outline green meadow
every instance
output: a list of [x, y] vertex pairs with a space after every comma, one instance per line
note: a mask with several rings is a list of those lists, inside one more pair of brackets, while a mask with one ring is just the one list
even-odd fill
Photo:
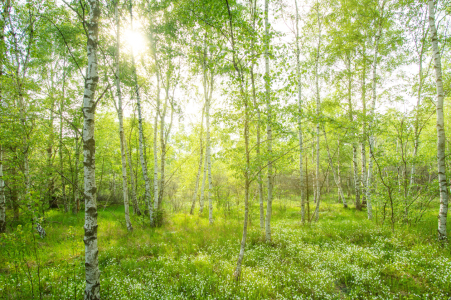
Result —
[[[253, 202], [242, 275], [238, 281], [233, 278], [242, 232], [242, 212], [235, 207], [227, 211], [215, 211], [215, 223], [208, 225], [208, 215], [190, 215], [186, 213], [166, 214], [162, 228], [151, 228], [146, 217], [132, 217], [134, 231], [130, 234], [126, 230], [122, 206], [99, 208], [98, 244], [102, 299], [448, 299], [451, 295], [451, 248], [436, 241], [436, 216], [432, 210], [417, 224], [410, 226], [398, 225], [393, 232], [388, 223], [367, 221], [365, 212], [342, 208], [340, 204], [322, 203], [319, 222], [302, 225], [298, 207], [293, 203], [282, 203], [276, 201], [274, 205], [272, 243], [266, 243], [259, 225], [257, 204]], [[51, 210], [43, 223], [48, 235], [42, 240], [30, 224], [17, 224], [14, 231], [1, 235], [0, 246], [0, 299], [83, 299], [85, 282], [84, 271], [83, 214], [76, 216]]]

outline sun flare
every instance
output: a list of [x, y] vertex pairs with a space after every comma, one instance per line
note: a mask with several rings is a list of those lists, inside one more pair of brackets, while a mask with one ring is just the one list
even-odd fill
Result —
[[147, 41], [143, 34], [135, 30], [127, 29], [124, 33], [123, 40], [124, 40], [126, 44], [126, 48], [128, 48], [132, 49], [135, 54], [139, 54], [144, 52], [147, 46]]

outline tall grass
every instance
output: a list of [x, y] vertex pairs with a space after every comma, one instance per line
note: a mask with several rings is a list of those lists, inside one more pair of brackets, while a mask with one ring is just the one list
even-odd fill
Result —
[[[273, 243], [266, 243], [260, 230], [257, 204], [253, 203], [252, 216], [241, 281], [234, 281], [232, 275], [239, 249], [242, 227], [241, 206], [228, 211], [216, 210], [214, 225], [208, 225], [208, 215], [190, 215], [183, 213], [167, 215], [162, 228], [150, 228], [146, 217], [133, 216], [132, 220], [135, 230], [131, 233], [127, 232], [123, 218], [123, 206], [110, 207], [99, 211], [99, 257], [102, 299], [446, 299], [451, 296], [451, 258], [450, 247], [441, 245], [435, 241], [436, 219], [432, 213], [425, 216], [424, 221], [416, 225], [398, 225], [393, 233], [388, 224], [381, 226], [367, 220], [365, 212], [342, 208], [340, 204], [322, 203], [319, 223], [302, 225], [298, 208], [294, 202], [276, 201], [274, 205]], [[0, 236], [0, 299], [83, 299], [84, 273], [83, 215], [73, 216], [52, 210], [47, 216], [45, 223], [47, 238], [41, 239], [29, 224], [18, 225], [14, 231]]]

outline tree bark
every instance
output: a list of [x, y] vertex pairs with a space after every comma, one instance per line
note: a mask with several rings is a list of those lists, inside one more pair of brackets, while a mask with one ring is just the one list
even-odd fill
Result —
[[199, 186], [199, 182], [202, 169], [203, 155], [203, 127], [204, 113], [204, 109], [202, 109], [201, 126], [199, 137], [200, 150], [199, 159], [198, 170], [196, 178], [195, 189], [194, 193], [191, 207], [190, 212], [191, 216], [194, 213], [195, 203], [197, 199], [198, 192]]
[[[4, 77], [3, 76], [3, 66], [4, 64], [6, 51], [5, 50], [5, 35], [4, 33], [6, 20], [9, 16], [10, 10], [10, 0], [7, 0], [2, 3], [2, 21], [0, 18], [0, 78]], [[5, 194], [4, 190], [5, 184], [3, 176], [3, 151], [2, 144], [0, 144], [0, 233], [5, 232], [6, 228], [6, 201]], [[3, 87], [0, 82], [0, 104], [2, 99]]]
[[[212, 186], [211, 163], [211, 154], [210, 131], [210, 107], [213, 85], [213, 70], [211, 73], [209, 93], [206, 93], [206, 109], [205, 107], [206, 115], [206, 161], [208, 177], [208, 192], [209, 214], [209, 224], [213, 224], [213, 217], [212, 194]], [[205, 77], [207, 75], [205, 69]]]
[[[48, 170], [47, 173], [48, 179], [47, 198], [47, 202], [51, 208], [53, 200], [54, 189], [53, 166], [52, 159], [53, 155], [54, 133], [54, 112], [55, 100], [51, 94], [50, 116], [49, 125], [49, 135], [47, 147], [47, 166]], [[52, 81], [52, 92], [53, 90], [53, 79]]]
[[272, 152], [272, 118], [270, 80], [269, 57], [269, 49], [270, 41], [269, 26], [270, 28], [269, 19], [269, 0], [265, 0], [265, 29], [264, 46], [265, 68], [265, 98], [267, 109], [267, 153], [268, 157], [267, 174], [268, 190], [266, 220], [265, 229], [265, 233], [266, 241], [269, 242], [271, 241], [271, 220], [272, 212], [273, 190], [273, 175]]
[[[358, 169], [357, 146], [354, 140], [352, 143], [353, 153], [353, 162], [352, 160], [353, 168], [353, 173], [355, 196], [355, 207], [357, 210], [361, 210], [360, 195], [360, 177], [358, 173]], [[351, 58], [349, 54], [347, 56], [347, 63], [346, 61], [348, 72], [348, 114], [350, 123], [352, 124], [354, 119], [353, 113], [352, 100], [352, 77], [351, 62]]]
[[[139, 90], [139, 85], [137, 79], [136, 67], [135, 64], [134, 55], [132, 52], [132, 70], [135, 87], [135, 93], [137, 101], [138, 117], [139, 142], [139, 150], [143, 176], [145, 183], [145, 197], [147, 204], [149, 212], [150, 225], [154, 227], [153, 211], [151, 195], [150, 190], [150, 181], [148, 175], [147, 164], [144, 155], [145, 155], [144, 150], [144, 143], [143, 124], [141, 106], [141, 102]], [[131, 27], [133, 31], [133, 22], [132, 5], [132, 1], [130, 0], [129, 7], [130, 16], [131, 20]]]
[[6, 202], [4, 190], [5, 185], [3, 177], [3, 149], [1, 143], [0, 145], [0, 233], [2, 233], [6, 231]]
[[75, 153], [74, 180], [74, 203], [72, 212], [75, 215], [79, 212], [80, 208], [79, 193], [78, 184], [79, 162], [80, 150], [79, 139], [79, 135], [77, 131], [75, 133]]
[[139, 207], [136, 192], [135, 180], [132, 163], [130, 150], [125, 139], [124, 140], [124, 145], [128, 162], [130, 173], [130, 177], [131, 197], [133, 205], [134, 213], [138, 215], [141, 215], [141, 211]]
[[[319, 65], [320, 54], [321, 38], [321, 23], [320, 18], [319, 5], [317, 1], [317, 11], [318, 33], [318, 39], [317, 52], [315, 64], [315, 75], [316, 97], [316, 110], [317, 118], [319, 118], [321, 110], [320, 105], [319, 75], [319, 69], [318, 71]], [[316, 196], [315, 221], [319, 221], [319, 213], [320, 201], [321, 189], [319, 177], [320, 167], [319, 155], [320, 153], [320, 127], [319, 120], [317, 120], [316, 129], [316, 179], [315, 177], [316, 185]]]
[[362, 184], [361, 188], [362, 202], [366, 204], [366, 198], [367, 180], [366, 174], [367, 176], [366, 169], [366, 141], [367, 131], [366, 127], [367, 119], [366, 121], [367, 116], [366, 111], [366, 45], [364, 41], [362, 55], [363, 60], [362, 79], [362, 127], [361, 150], [361, 184]]
[[440, 194], [440, 205], [438, 219], [438, 236], [439, 240], [447, 240], [447, 223], [448, 201], [448, 197], [446, 173], [445, 151], [446, 145], [446, 141], [443, 110], [444, 94], [441, 65], [441, 56], [438, 42], [437, 31], [435, 21], [435, 6], [433, 0], [429, 0], [428, 3], [430, 36], [432, 45], [435, 76], [436, 81], [437, 101], [436, 107], [437, 119], [437, 156], [438, 174]]
[[[335, 170], [330, 152], [330, 150], [327, 139], [327, 134], [324, 128], [323, 129], [323, 130], [325, 141], [328, 157], [330, 168], [332, 171], [334, 180], [336, 185], [337, 185], [339, 196], [341, 199], [343, 203], [344, 208], [348, 207], [342, 188], [341, 183], [341, 179], [339, 173], [339, 166], [337, 172]], [[338, 144], [338, 148], [339, 150], [339, 146]]]
[[[204, 164], [202, 182], [201, 189], [200, 200], [200, 204], [199, 213], [201, 214], [203, 213], [204, 205], [204, 204], [205, 184], [207, 175], [207, 163]], [[205, 161], [207, 161], [206, 154], [205, 156]]]
[[95, 178], [95, 141], [94, 137], [95, 121], [95, 93], [99, 77], [98, 73], [97, 56], [98, 34], [98, 23], [100, 15], [100, 1], [96, 0], [89, 0], [88, 3], [90, 7], [89, 16], [86, 25], [88, 30], [87, 37], [87, 48], [88, 64], [86, 74], [84, 93], [83, 106], [84, 125], [83, 129], [84, 177], [85, 219], [84, 231], [85, 255], [85, 270], [86, 286], [84, 296], [85, 300], [96, 300], [100, 299], [100, 273], [98, 263], [97, 231], [98, 227], [97, 222], [96, 183]]
[[119, 133], [120, 139], [121, 157], [123, 192], [124, 211], [126, 226], [128, 231], [132, 231], [133, 229], [130, 218], [129, 211], [128, 186], [127, 177], [125, 139], [123, 123], [122, 95], [121, 91], [120, 72], [120, 21], [118, 9], [118, 1], [115, 1], [114, 5], [115, 5], [116, 32], [116, 55], [115, 62], [116, 66], [115, 74], [117, 94], [118, 100], [117, 111], [119, 122]]
[[65, 213], [69, 213], [69, 207], [66, 194], [66, 180], [63, 175], [64, 171], [63, 150], [63, 110], [64, 106], [65, 90], [65, 77], [66, 75], [64, 70], [63, 78], [62, 99], [61, 97], [60, 104], [60, 120], [59, 147], [60, 173], [61, 171], [61, 183], [62, 197], [64, 208]]
[[368, 167], [368, 173], [366, 189], [367, 211], [368, 219], [371, 220], [372, 218], [372, 207], [371, 198], [373, 189], [372, 185], [373, 167], [373, 158], [371, 157], [374, 153], [374, 143], [375, 139], [373, 131], [375, 116], [375, 109], [377, 97], [376, 91], [377, 83], [377, 58], [378, 52], [379, 42], [381, 35], [385, 0], [384, 0], [380, 9], [380, 15], [379, 22], [375, 38], [375, 45], [373, 63], [372, 94], [372, 99], [370, 111], [371, 116], [371, 120], [369, 126], [369, 145], [370, 155]]
[[[260, 229], [263, 230], [265, 226], [264, 204], [263, 199], [263, 189], [262, 172], [260, 156], [261, 132], [260, 133], [261, 119], [261, 114], [259, 104], [257, 101], [254, 72], [255, 62], [252, 58], [250, 72], [253, 103], [253, 105], [257, 115], [256, 134], [256, 155], [258, 162], [258, 169], [259, 169], [257, 182], [258, 186], [259, 205], [260, 225]], [[252, 21], [252, 29], [255, 30], [256, 12], [256, 0], [252, 0], [249, 4], [250, 4], [250, 8]], [[255, 55], [255, 35], [253, 35], [251, 39], [251, 47], [252, 57], [256, 56]]]
[[303, 166], [303, 140], [302, 127], [303, 107], [301, 90], [302, 88], [301, 76], [300, 67], [300, 57], [299, 34], [299, 16], [298, 5], [297, 0], [295, 0], [296, 16], [296, 74], [298, 82], [297, 81], [298, 95], [298, 123], [299, 145], [299, 168], [300, 180], [301, 212], [301, 222], [305, 224], [305, 209], [304, 188], [304, 184], [303, 173], [304, 175]]

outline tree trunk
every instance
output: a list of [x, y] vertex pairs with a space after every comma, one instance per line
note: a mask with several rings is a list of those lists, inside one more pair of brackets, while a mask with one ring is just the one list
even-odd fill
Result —
[[303, 173], [304, 175], [303, 166], [303, 146], [302, 123], [303, 112], [302, 103], [302, 97], [301, 90], [302, 86], [300, 68], [300, 57], [299, 34], [299, 16], [298, 5], [297, 0], [295, 0], [296, 14], [296, 74], [298, 82], [297, 81], [298, 95], [298, 123], [299, 145], [299, 168], [300, 180], [301, 212], [301, 222], [305, 224], [305, 207], [304, 190], [304, 186]]
[[72, 212], [75, 216], [79, 211], [80, 209], [79, 192], [78, 180], [79, 166], [79, 157], [80, 153], [79, 136], [77, 131], [75, 134], [75, 154], [74, 181], [74, 203]]
[[372, 218], [372, 208], [371, 197], [373, 189], [372, 185], [373, 167], [373, 160], [372, 156], [374, 155], [374, 143], [375, 139], [374, 135], [373, 130], [375, 115], [375, 109], [377, 96], [376, 92], [377, 80], [377, 59], [379, 42], [381, 34], [382, 28], [383, 15], [385, 0], [384, 0], [380, 9], [380, 14], [381, 14], [377, 31], [375, 38], [375, 45], [373, 63], [372, 93], [372, 101], [370, 110], [371, 120], [369, 126], [369, 148], [370, 154], [368, 168], [368, 173], [366, 191], [367, 209], [368, 219], [371, 220]]
[[411, 172], [409, 185], [408, 198], [415, 182], [415, 161], [418, 154], [419, 144], [419, 138], [421, 130], [419, 127], [419, 110], [421, 103], [421, 94], [423, 86], [423, 56], [426, 50], [427, 46], [426, 46], [428, 30], [423, 30], [421, 38], [421, 46], [418, 53], [419, 59], [419, 69], [418, 88], [416, 109], [415, 120], [414, 144], [413, 158], [413, 162], [411, 168]]
[[[6, 232], [6, 201], [4, 188], [5, 184], [3, 176], [3, 149], [0, 143], [0, 233]], [[0, 20], [1, 27], [0, 30], [0, 78], [4, 77], [3, 76], [3, 66], [4, 64], [6, 51], [4, 51], [5, 47], [5, 34], [4, 34], [6, 19], [9, 18], [10, 6], [10, 0], [7, 0], [3, 2], [2, 20]], [[0, 104], [2, 101], [1, 97], [2, 95], [2, 89], [1, 91], [2, 86], [0, 84]]]
[[[151, 195], [150, 190], [150, 181], [148, 175], [147, 164], [144, 155], [145, 155], [144, 150], [144, 143], [143, 124], [141, 106], [141, 102], [137, 77], [135, 62], [134, 58], [134, 54], [132, 52], [132, 70], [135, 87], [135, 93], [137, 101], [138, 117], [139, 141], [139, 147], [140, 159], [142, 168], [143, 176], [145, 183], [145, 197], [147, 204], [149, 212], [150, 225], [154, 226], [153, 212]], [[131, 27], [133, 31], [133, 22], [132, 5], [132, 1], [130, 0], [129, 9], [131, 21]]]
[[60, 101], [60, 126], [59, 141], [60, 139], [59, 148], [60, 172], [61, 172], [61, 183], [62, 197], [64, 208], [65, 213], [69, 213], [69, 208], [67, 199], [65, 185], [66, 187], [66, 180], [63, 175], [64, 171], [63, 152], [63, 110], [64, 106], [65, 90], [65, 72], [64, 70], [63, 79], [63, 86], [62, 93], [63, 93], [62, 97]]
[[[334, 180], [336, 185], [337, 185], [339, 196], [341, 199], [343, 203], [344, 208], [348, 208], [347, 204], [342, 188], [341, 183], [341, 179], [339, 173], [339, 166], [338, 169], [338, 174], [337, 174], [333, 165], [332, 156], [331, 158], [330, 150], [327, 139], [327, 134], [324, 128], [323, 129], [323, 130], [325, 141], [328, 157], [330, 168], [332, 171]], [[338, 145], [338, 150], [339, 148], [339, 143]]]
[[191, 207], [190, 212], [191, 216], [194, 212], [195, 204], [197, 198], [199, 185], [199, 182], [202, 169], [203, 155], [203, 125], [204, 113], [204, 109], [202, 109], [201, 126], [201, 128], [199, 136], [200, 150], [199, 159], [198, 170], [196, 178], [195, 189], [194, 193]]
[[159, 203], [158, 202], [159, 195], [158, 178], [158, 141], [157, 143], [158, 137], [158, 120], [160, 113], [160, 72], [157, 54], [156, 49], [156, 42], [153, 36], [152, 30], [150, 30], [150, 42], [155, 63], [156, 67], [157, 90], [156, 95], [156, 108], [154, 120], [153, 143], [154, 168], [153, 188], [154, 198], [154, 210], [157, 211]]
[[246, 164], [244, 172], [245, 182], [245, 205], [244, 218], [243, 233], [240, 247], [240, 251], [238, 259], [236, 268], [234, 272], [234, 277], [236, 280], [240, 278], [241, 273], [242, 263], [244, 256], [247, 233], [249, 206], [248, 202], [249, 198], [250, 180], [250, 162], [249, 139], [249, 105], [247, 96], [244, 89], [244, 80], [242, 72], [242, 67], [239, 63], [236, 52], [234, 37], [233, 33], [232, 16], [228, 0], [226, 2], [228, 13], [231, 37], [232, 50], [233, 58], [233, 65], [237, 75], [239, 83], [240, 90], [240, 94], [244, 101], [244, 132], [245, 150], [245, 154]]
[[270, 42], [269, 27], [270, 27], [269, 20], [269, 0], [265, 0], [265, 30], [264, 45], [265, 67], [265, 98], [267, 109], [267, 148], [268, 162], [267, 171], [268, 193], [267, 203], [266, 222], [266, 227], [265, 234], [267, 243], [271, 241], [271, 220], [272, 212], [273, 190], [273, 180], [272, 147], [272, 116], [270, 88], [270, 81], [269, 58], [269, 46]]
[[[318, 119], [316, 126], [316, 186], [316, 200], [315, 217], [315, 221], [319, 221], [319, 213], [320, 201], [321, 189], [319, 177], [320, 167], [319, 155], [320, 153], [320, 125]], [[317, 53], [315, 65], [315, 74], [316, 96], [316, 112], [318, 118], [321, 112], [320, 103], [319, 77], [318, 69], [319, 67], [320, 50], [321, 42], [321, 25], [319, 9], [318, 2], [317, 4], [317, 8], [318, 34], [318, 38]]]
[[438, 218], [438, 236], [439, 240], [446, 240], [447, 238], [446, 224], [447, 220], [448, 202], [448, 197], [446, 173], [445, 151], [446, 143], [443, 109], [444, 95], [442, 75], [441, 64], [441, 56], [438, 41], [435, 19], [435, 6], [433, 0], [429, 0], [428, 3], [430, 36], [432, 45], [434, 65], [436, 83], [437, 97], [436, 111], [437, 113], [437, 151], [438, 171], [440, 194], [440, 206]]
[[5, 186], [3, 176], [3, 151], [1, 143], [0, 145], [0, 233], [2, 233], [6, 231], [6, 203], [4, 189]]
[[84, 296], [85, 300], [96, 300], [100, 299], [100, 273], [98, 263], [97, 228], [97, 218], [96, 187], [95, 174], [95, 141], [94, 137], [95, 121], [95, 92], [99, 77], [98, 73], [97, 56], [98, 30], [98, 22], [100, 15], [100, 2], [97, 0], [88, 0], [90, 8], [89, 15], [86, 25], [88, 30], [87, 39], [87, 48], [88, 64], [86, 74], [83, 104], [84, 128], [83, 126], [84, 177], [85, 218], [84, 232], [85, 254], [85, 270], [86, 286]]
[[[258, 177], [258, 189], [259, 203], [260, 225], [260, 229], [263, 230], [265, 221], [264, 211], [263, 194], [263, 190], [262, 171], [260, 157], [261, 131], [260, 133], [261, 119], [261, 114], [258, 101], [257, 100], [255, 82], [254, 72], [255, 62], [252, 58], [250, 71], [251, 81], [252, 95], [254, 108], [257, 114], [256, 135], [256, 155], [258, 162], [258, 170], [259, 168]], [[256, 11], [256, 0], [250, 2], [250, 7], [252, 22], [252, 27], [255, 31]], [[255, 36], [252, 36], [251, 41], [251, 46], [252, 56], [255, 57]]]
[[[360, 178], [358, 172], [357, 144], [353, 141], [352, 143], [353, 151], [353, 172], [355, 196], [355, 206], [357, 210], [361, 210], [360, 195]], [[350, 123], [352, 124], [354, 119], [353, 115], [352, 100], [352, 79], [351, 62], [351, 58], [349, 54], [347, 57], [348, 81], [348, 114]]]
[[120, 80], [120, 68], [119, 64], [120, 58], [120, 21], [118, 9], [118, 1], [115, 1], [114, 5], [115, 5], [116, 32], [116, 56], [115, 60], [116, 68], [115, 76], [118, 101], [117, 110], [119, 122], [119, 133], [120, 139], [121, 157], [123, 192], [124, 212], [126, 225], [128, 232], [133, 230], [129, 214], [128, 184], [127, 179], [126, 156], [125, 145], [125, 139], [123, 123], [122, 95], [121, 91]]
[[[200, 204], [199, 213], [201, 214], [203, 213], [204, 205], [204, 199], [205, 185], [207, 170], [207, 163], [204, 164], [203, 173], [201, 189], [200, 200]], [[207, 161], [206, 154], [205, 156], [205, 161]]]
[[161, 149], [160, 162], [160, 180], [158, 198], [156, 207], [159, 208], [161, 205], [163, 200], [165, 184], [165, 166], [166, 148], [165, 133], [164, 135], [165, 127], [165, 120], [168, 104], [169, 98], [170, 80], [171, 72], [167, 70], [167, 74], [165, 90], [165, 101], [163, 107], [163, 111], [161, 115], [160, 122], [160, 145]]
[[[47, 175], [48, 184], [47, 193], [47, 202], [50, 208], [52, 206], [54, 190], [53, 166], [52, 159], [53, 154], [54, 134], [54, 112], [55, 100], [52, 96], [51, 99], [50, 115], [49, 126], [49, 136], [47, 150], [47, 166], [48, 170]], [[53, 86], [53, 82], [52, 80], [52, 84]], [[53, 87], [52, 85], [52, 89], [53, 91]]]
[[138, 216], [141, 215], [141, 212], [138, 204], [136, 192], [135, 179], [134, 175], [132, 162], [131, 158], [130, 149], [129, 149], [125, 139], [124, 140], [124, 146], [129, 166], [130, 174], [131, 195], [134, 211], [134, 213], [138, 215]]
[[363, 59], [362, 80], [362, 119], [363, 117], [362, 126], [361, 151], [361, 182], [362, 186], [361, 187], [362, 203], [366, 203], [366, 189], [367, 181], [366, 174], [367, 176], [366, 169], [366, 140], [367, 136], [366, 125], [367, 118], [366, 111], [366, 45], [364, 42], [363, 47], [362, 55]]
[[[206, 115], [206, 161], [208, 176], [208, 192], [209, 214], [209, 224], [213, 224], [213, 217], [212, 194], [212, 186], [211, 163], [211, 155], [210, 132], [210, 106], [213, 87], [213, 70], [211, 73], [209, 93], [206, 93], [206, 109], [205, 107]], [[207, 77], [206, 70], [203, 71]]]

